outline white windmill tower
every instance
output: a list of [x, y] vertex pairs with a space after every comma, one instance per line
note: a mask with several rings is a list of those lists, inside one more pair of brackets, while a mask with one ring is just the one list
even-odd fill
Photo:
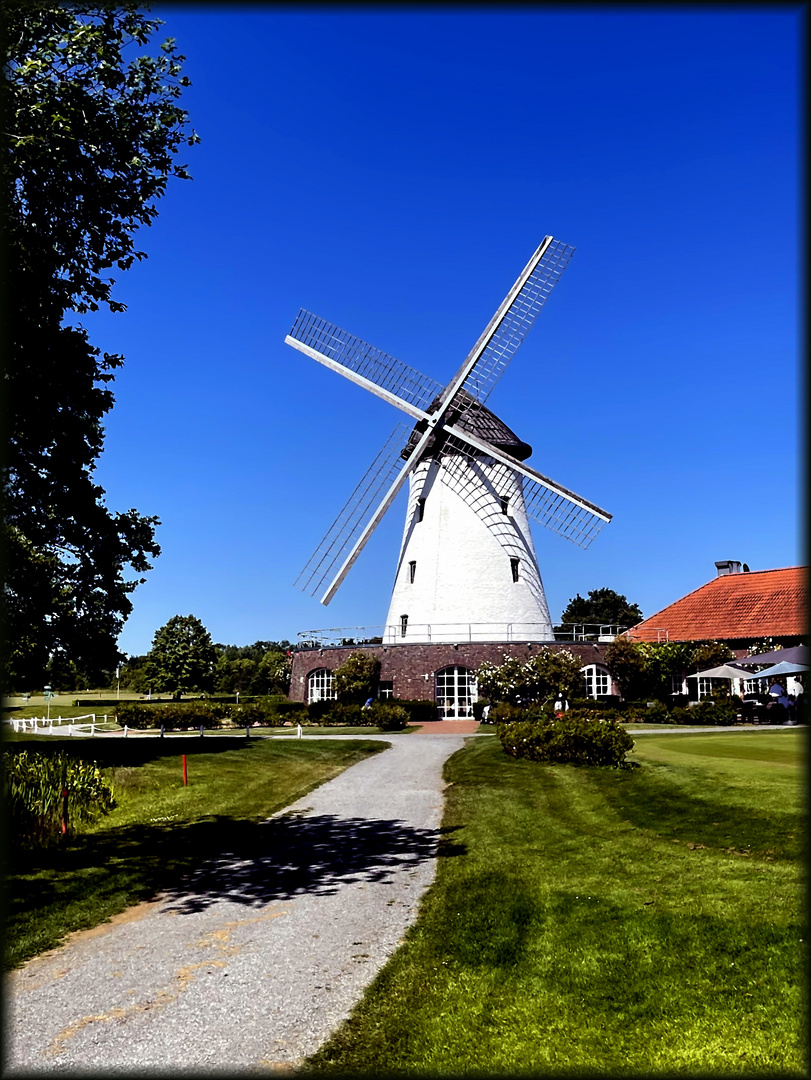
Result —
[[399, 424], [305, 567], [296, 583], [328, 604], [407, 478], [411, 484], [404, 533], [384, 638], [387, 643], [535, 640], [552, 640], [552, 627], [529, 526], [529, 517], [585, 548], [612, 515], [523, 464], [532, 450], [483, 404], [525, 337], [575, 249], [546, 236], [450, 383], [445, 387], [303, 309], [285, 342], [393, 404], [418, 422], [411, 431]]

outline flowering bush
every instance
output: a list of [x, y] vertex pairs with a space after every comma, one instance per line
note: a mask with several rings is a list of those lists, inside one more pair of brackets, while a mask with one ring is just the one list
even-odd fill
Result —
[[519, 721], [497, 725], [497, 732], [505, 752], [514, 757], [536, 761], [630, 768], [633, 764], [626, 762], [625, 756], [634, 747], [634, 741], [628, 732], [614, 720], [603, 718], [597, 710], [571, 710], [562, 716]]
[[581, 661], [568, 650], [540, 647], [535, 655], [525, 662], [505, 655], [502, 665], [496, 665], [486, 661], [481, 664], [476, 674], [476, 679], [479, 695], [487, 698], [494, 703], [503, 702], [514, 705], [525, 705], [529, 703], [551, 700], [560, 695], [565, 698], [573, 697], [579, 691], [581, 682]]

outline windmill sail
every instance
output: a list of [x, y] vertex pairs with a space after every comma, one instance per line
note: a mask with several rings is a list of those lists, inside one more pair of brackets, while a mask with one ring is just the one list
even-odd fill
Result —
[[523, 342], [572, 255], [575, 248], [547, 236], [531, 259], [468, 356], [456, 378], [473, 362], [465, 376], [462, 388], [468, 394], [461, 403], [458, 399], [462, 395], [455, 395], [454, 406], [465, 410], [484, 403], [518, 349]]
[[405, 424], [398, 424], [361, 480], [350, 498], [297, 578], [295, 584], [310, 595], [316, 596], [359, 537], [375, 512], [384, 489], [393, 483], [406, 463], [401, 455], [411, 429]]
[[470, 466], [479, 457], [493, 458], [498, 464], [498, 468], [489, 470], [490, 482], [498, 485], [499, 473], [504, 482], [516, 472], [522, 476], [524, 503], [528, 516], [551, 530], [581, 547], [587, 548], [611, 517], [609, 513], [491, 446], [480, 442], [475, 446], [457, 434], [448, 435], [439, 453], [444, 471], [444, 482], [475, 508], [476, 499], [482, 497], [482, 488]]
[[334, 368], [351, 377], [356, 374], [365, 382], [384, 391], [386, 398], [402, 408], [404, 403], [416, 409], [415, 415], [426, 411], [428, 406], [443, 390], [442, 385], [371, 345], [302, 308], [285, 342], [297, 347], [303, 345], [314, 359], [326, 358]]

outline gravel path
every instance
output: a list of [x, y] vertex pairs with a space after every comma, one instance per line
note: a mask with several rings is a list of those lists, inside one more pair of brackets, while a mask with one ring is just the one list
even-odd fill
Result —
[[266, 858], [244, 861], [219, 853], [180, 888], [88, 932], [75, 935], [67, 945], [31, 961], [8, 977], [6, 995], [5, 1073], [53, 1070], [112, 1073], [119, 1071], [202, 1072], [293, 1065], [317, 1049], [347, 1015], [415, 920], [418, 901], [434, 877], [441, 816], [444, 761], [465, 743], [462, 734], [431, 734], [394, 738], [390, 749], [347, 770], [267, 822]]

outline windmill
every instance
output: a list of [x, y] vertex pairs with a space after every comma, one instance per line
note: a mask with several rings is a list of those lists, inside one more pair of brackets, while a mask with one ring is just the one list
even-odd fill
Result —
[[552, 640], [552, 627], [529, 525], [530, 517], [581, 547], [587, 547], [612, 515], [524, 464], [532, 449], [483, 404], [526, 336], [575, 249], [548, 236], [537, 249], [452, 380], [444, 386], [302, 308], [285, 342], [392, 404], [417, 423], [396, 428], [296, 580], [301, 588], [328, 604], [407, 479], [410, 487], [406, 521], [384, 639], [388, 643], [469, 641]]

